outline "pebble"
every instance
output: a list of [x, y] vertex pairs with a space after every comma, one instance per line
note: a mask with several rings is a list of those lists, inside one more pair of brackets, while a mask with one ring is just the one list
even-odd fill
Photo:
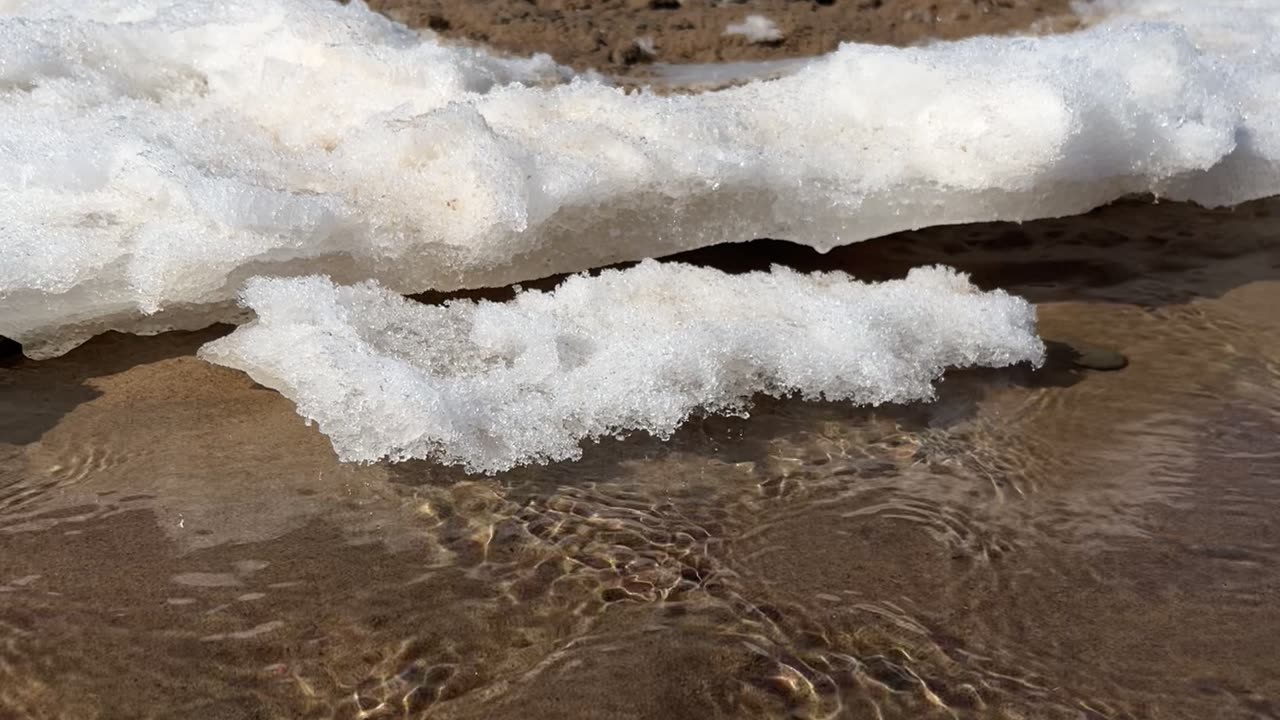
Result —
[[1121, 353], [1103, 348], [1085, 345], [1073, 345], [1072, 348], [1075, 354], [1072, 361], [1075, 366], [1088, 369], [1103, 371], [1112, 371], [1124, 369], [1128, 364], [1128, 358]]

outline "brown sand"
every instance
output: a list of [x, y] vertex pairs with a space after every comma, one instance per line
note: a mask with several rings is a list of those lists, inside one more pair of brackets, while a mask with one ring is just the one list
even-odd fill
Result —
[[[414, 27], [432, 28], [447, 37], [465, 39], [519, 55], [547, 52], [560, 62], [580, 69], [591, 68], [621, 75], [641, 68], [645, 62], [692, 63], [765, 60], [818, 55], [835, 49], [842, 41], [905, 45], [936, 38], [959, 38], [982, 34], [1000, 34], [1031, 29], [1056, 30], [1073, 25], [1069, 0], [740, 0], [371, 0], [369, 6]], [[779, 43], [752, 43], [740, 36], [725, 36], [726, 27], [754, 13], [772, 19], [784, 36]], [[652, 39], [655, 54], [650, 55], [637, 49], [637, 39]]]

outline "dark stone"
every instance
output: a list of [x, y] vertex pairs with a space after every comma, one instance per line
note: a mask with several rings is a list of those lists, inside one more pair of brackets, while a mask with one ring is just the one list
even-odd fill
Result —
[[1124, 369], [1128, 364], [1128, 359], [1121, 353], [1107, 349], [1091, 346], [1074, 344], [1072, 348], [1074, 355], [1071, 360], [1075, 366], [1088, 369], [1103, 371], [1114, 371]]

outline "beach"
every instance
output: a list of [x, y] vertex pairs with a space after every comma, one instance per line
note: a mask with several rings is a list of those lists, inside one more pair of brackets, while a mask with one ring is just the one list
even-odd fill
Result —
[[[1220, 209], [1134, 196], [1074, 217], [925, 227], [820, 251], [781, 238], [717, 244], [662, 258], [737, 274], [781, 265], [805, 272], [842, 270], [865, 282], [900, 278], [914, 267], [943, 263], [1035, 304], [1045, 365], [948, 371], [933, 402], [875, 406], [756, 396], [747, 417], [695, 416], [665, 441], [642, 434], [584, 442], [583, 457], [485, 475], [430, 461], [340, 463], [322, 429], [303, 420], [289, 399], [240, 372], [196, 358], [198, 348], [233, 331], [229, 325], [144, 336], [107, 332], [56, 358], [29, 360], [11, 343], [0, 358], [0, 718], [1045, 718], [1258, 719], [1280, 714], [1280, 680], [1274, 671], [1280, 624], [1280, 322], [1280, 200], [1264, 199]], [[404, 0], [370, 4], [397, 20], [514, 54], [549, 52], [558, 63], [643, 78], [642, 66], [613, 51], [645, 34], [668, 63], [778, 60], [830, 52], [837, 41], [909, 43], [989, 32], [1042, 31], [1068, 11], [1064, 3], [909, 2], [599, 3], [454, 2]], [[750, 12], [772, 16], [787, 39], [766, 45], [722, 40], [721, 20]], [[414, 295], [426, 304], [475, 297], [506, 301], [517, 289], [506, 286]], [[523, 281], [521, 289], [555, 289], [560, 274]]]

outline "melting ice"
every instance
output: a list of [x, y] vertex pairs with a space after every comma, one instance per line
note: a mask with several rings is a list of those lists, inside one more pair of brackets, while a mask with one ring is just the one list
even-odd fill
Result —
[[1081, 7], [1090, 29], [1056, 38], [983, 38], [904, 49], [856, 45], [793, 67], [780, 79], [694, 95], [627, 94], [594, 76], [577, 76], [546, 58], [510, 59], [445, 44], [352, 5], [320, 0], [0, 0], [0, 334], [19, 340], [32, 358], [57, 355], [107, 328], [144, 333], [227, 320], [251, 322], [202, 350], [203, 358], [243, 370], [293, 399], [347, 461], [428, 457], [484, 472], [579, 456], [581, 441], [638, 431], [666, 437], [693, 412], [741, 412], [757, 392], [875, 403], [924, 399], [945, 367], [1038, 362], [1042, 353], [1029, 304], [1000, 292], [980, 293], [952, 270], [920, 268], [901, 281], [866, 286], [840, 274], [804, 276], [787, 270], [741, 275], [650, 261], [628, 270], [570, 278], [552, 293], [524, 292], [509, 303], [415, 304], [400, 294], [508, 283], [755, 237], [785, 238], [822, 250], [899, 230], [942, 223], [1026, 219], [1080, 212], [1133, 192], [1225, 206], [1280, 192], [1280, 1], [1103, 0]]
[[739, 275], [681, 264], [646, 261], [631, 269], [569, 278], [553, 292], [524, 291], [507, 303], [454, 301], [440, 307], [419, 304], [372, 282], [342, 287], [323, 277], [253, 279], [243, 295], [257, 319], [201, 349], [204, 359], [237, 368], [295, 401], [300, 414], [318, 423], [344, 461], [430, 458], [489, 473], [520, 464], [578, 458], [581, 440], [641, 431], [665, 438], [695, 411], [738, 414], [755, 392], [875, 404], [928, 399], [945, 367], [1041, 362], [1043, 352], [1031, 304], [1000, 291], [979, 293], [966, 277], [946, 268], [917, 268], [903, 280], [864, 285], [841, 273], [806, 275], [785, 269]]
[[0, 0], [0, 334], [20, 340], [31, 357], [55, 356], [105, 328], [142, 332], [242, 319], [233, 299], [250, 276], [326, 274], [344, 283], [374, 279], [396, 293], [500, 284], [751, 237], [781, 237], [823, 249], [903, 229], [944, 223], [1071, 214], [1137, 191], [1221, 206], [1278, 192], [1280, 137], [1274, 100], [1280, 87], [1277, 3], [1134, 0], [1091, 6], [1100, 20], [1086, 31], [1060, 37], [976, 39], [909, 49], [848, 45], [780, 80], [690, 96], [629, 95], [591, 78], [575, 77], [546, 58], [500, 59], [409, 31], [361, 7], [320, 0]]

